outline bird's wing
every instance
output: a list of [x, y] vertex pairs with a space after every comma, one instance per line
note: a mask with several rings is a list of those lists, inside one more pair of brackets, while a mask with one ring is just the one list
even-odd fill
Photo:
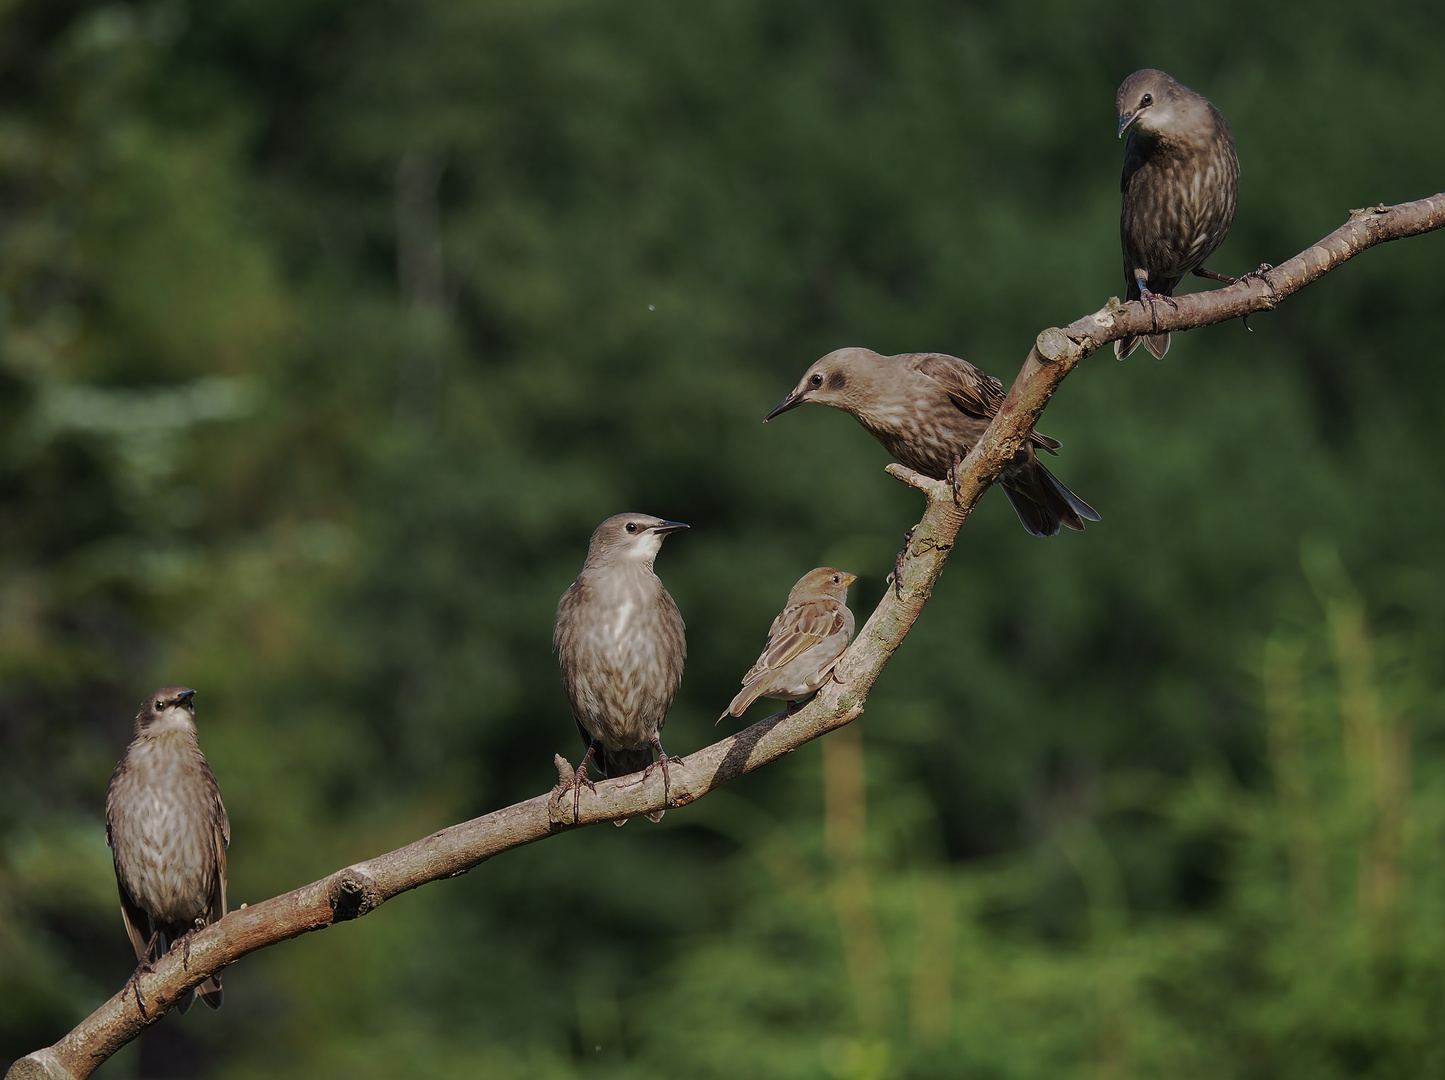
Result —
[[1130, 131], [1125, 146], [1125, 154], [1120, 186], [1121, 193], [1126, 191], [1131, 177], [1148, 161], [1148, 151], [1143, 139], [1134, 131]]
[[[110, 789], [107, 794], [106, 819], [106, 842], [113, 850], [113, 860], [123, 920], [128, 936], [132, 942], [138, 961], [144, 961], [152, 930], [150, 918], [143, 909], [133, 901], [127, 890], [119, 862], [114, 853], [113, 824], [115, 779], [113, 775]], [[116, 772], [121, 768], [117, 765]]]
[[153, 930], [150, 918], [145, 911], [132, 900], [120, 878], [119, 868], [117, 866], [117, 881], [123, 919], [127, 933], [131, 941], [138, 960], [142, 962], [147, 959], [146, 954]]
[[[944, 388], [953, 404], [962, 411], [985, 420], [991, 420], [1003, 405], [1006, 397], [1001, 382], [965, 360], [945, 354], [920, 354], [916, 364], [917, 370], [937, 382]], [[1032, 445], [1054, 455], [1062, 444], [1057, 440], [1033, 431], [1030, 436]]]
[[745, 685], [764, 671], [775, 671], [844, 628], [845, 618], [842, 606], [833, 599], [820, 599], [789, 606], [775, 619], [769, 633], [769, 640], [758, 660], [742, 681]]
[[229, 818], [221, 797], [218, 783], [208, 763], [202, 757], [201, 764], [203, 773], [212, 798], [213, 841], [213, 854], [216, 870], [215, 883], [210, 900], [210, 909], [208, 922], [213, 923], [220, 920], [227, 912], [226, 890], [227, 886], [227, 855], [230, 838]]
[[984, 419], [991, 419], [1002, 405], [1005, 396], [1000, 382], [965, 360], [945, 354], [930, 353], [919, 355], [915, 365], [918, 371], [939, 383], [945, 390], [953, 404], [962, 411]]

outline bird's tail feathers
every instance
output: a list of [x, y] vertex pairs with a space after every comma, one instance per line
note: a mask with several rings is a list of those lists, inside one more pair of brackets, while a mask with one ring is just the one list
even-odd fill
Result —
[[607, 750], [599, 746], [593, 758], [608, 778], [615, 778], [632, 774], [641, 771], [654, 762], [653, 753], [650, 747], [635, 749], [619, 749]]
[[719, 720], [727, 716], [741, 717], [746, 710], [762, 693], [763, 676], [760, 676], [744, 684], [743, 688], [735, 697]]
[[1042, 463], [1035, 462], [1025, 484], [1005, 483], [1004, 490], [1025, 529], [1033, 535], [1041, 537], [1055, 536], [1063, 526], [1076, 531], [1083, 531], [1085, 521], [1100, 521], [1100, 514], [1061, 483]]
[[1168, 351], [1170, 344], [1170, 334], [1164, 333], [1119, 339], [1114, 344], [1116, 357], [1121, 360], [1126, 358], [1142, 343], [1151, 354], [1157, 359], [1162, 359]]
[[209, 978], [198, 986], [197, 990], [203, 1003], [213, 1010], [218, 1010], [223, 1002], [223, 993], [220, 976], [216, 975]]

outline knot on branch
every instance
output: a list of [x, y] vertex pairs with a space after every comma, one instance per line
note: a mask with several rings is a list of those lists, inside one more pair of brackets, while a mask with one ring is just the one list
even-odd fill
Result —
[[382, 903], [384, 898], [374, 879], [356, 867], [348, 867], [337, 874], [333, 880], [329, 897], [336, 922], [347, 921], [361, 917]]

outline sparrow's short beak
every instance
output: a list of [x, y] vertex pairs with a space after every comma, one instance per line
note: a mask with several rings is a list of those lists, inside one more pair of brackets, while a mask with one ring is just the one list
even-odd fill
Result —
[[856, 575], [844, 572], [842, 584], [845, 588], [851, 586], [857, 579]]
[[795, 390], [787, 396], [764, 417], [764, 423], [777, 416], [798, 406], [807, 400], [801, 392]]
[[691, 528], [687, 524], [674, 521], [665, 521], [662, 523], [652, 527], [652, 532], [662, 535]]

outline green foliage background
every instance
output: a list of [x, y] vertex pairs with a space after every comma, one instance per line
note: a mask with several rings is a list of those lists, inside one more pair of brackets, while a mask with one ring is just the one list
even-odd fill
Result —
[[[815, 408], [758, 423], [813, 359], [839, 345], [954, 352], [1009, 380], [1038, 329], [1072, 320], [1120, 291], [1113, 89], [1131, 69], [1159, 65], [1208, 95], [1232, 121], [1245, 174], [1239, 219], [1214, 268], [1235, 273], [1294, 255], [1360, 206], [1433, 194], [1445, 173], [1445, 10], [1434, 4], [1139, 7], [1047, 0], [1037, 5], [720, 0], [222, 0], [136, 4], [9, 0], [0, 24], [0, 1059], [49, 1044], [117, 988], [132, 968], [102, 833], [103, 792], [139, 701], [163, 682], [197, 686], [202, 740], [233, 817], [231, 903], [253, 902], [552, 784], [551, 754], [578, 752], [549, 647], [552, 616], [597, 520], [627, 508], [690, 521], [657, 566], [688, 619], [691, 659], [666, 744], [681, 755], [704, 743], [794, 578], [825, 562], [859, 572], [855, 611], [873, 605], [919, 499], [881, 473], [887, 455], [842, 415]], [[227, 973], [226, 1009], [169, 1018], [102, 1069], [101, 1076], [1312, 1077], [1440, 1075], [1445, 981], [1445, 715], [1442, 467], [1433, 447], [1443, 393], [1445, 237], [1429, 236], [1370, 252], [1267, 316], [1180, 336], [1166, 361], [1093, 358], [1066, 384], [1041, 426], [1067, 444], [1057, 472], [1105, 517], [1084, 534], [1032, 541], [993, 493], [968, 525], [935, 597], [855, 726], [665, 820], [563, 836], [397, 900], [369, 918], [253, 956]]]

